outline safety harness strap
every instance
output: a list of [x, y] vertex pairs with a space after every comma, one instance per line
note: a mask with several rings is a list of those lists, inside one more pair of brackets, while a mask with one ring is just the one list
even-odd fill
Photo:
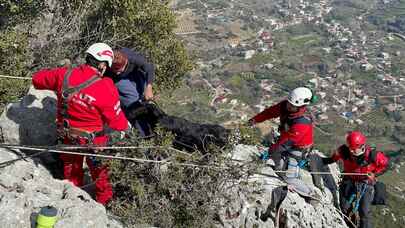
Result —
[[[65, 132], [63, 133], [68, 133], [70, 126], [69, 126], [68, 122], [69, 116], [67, 111], [68, 109], [68, 103], [69, 101], [72, 97], [83, 89], [88, 87], [101, 79], [100, 78], [97, 74], [94, 75], [89, 79], [82, 83], [77, 86], [69, 86], [69, 80], [73, 69], [70, 66], [65, 73], [62, 87], [61, 102], [61, 110], [60, 112], [62, 116], [63, 120], [63, 124], [64, 125], [60, 126], [62, 131], [60, 133]], [[96, 131], [95, 135], [97, 136], [103, 134]], [[90, 134], [84, 131], [83, 132], [83, 136], [86, 135], [90, 135]], [[100, 131], [103, 132], [105, 131]]]
[[70, 67], [69, 66], [65, 73], [62, 87], [61, 102], [62, 107], [61, 108], [61, 114], [64, 119], [67, 118], [68, 118], [67, 109], [67, 100], [68, 99], [64, 98], [64, 92], [68, 87], [68, 83], [70, 76], [72, 72], [72, 68]]
[[97, 74], [92, 76], [91, 78], [77, 86], [69, 86], [69, 80], [72, 72], [72, 68], [68, 68], [68, 69], [65, 74], [64, 77], [62, 88], [62, 108], [61, 112], [62, 116], [65, 120], [69, 118], [67, 111], [68, 107], [68, 101], [76, 94], [81, 90], [91, 85], [100, 79]]

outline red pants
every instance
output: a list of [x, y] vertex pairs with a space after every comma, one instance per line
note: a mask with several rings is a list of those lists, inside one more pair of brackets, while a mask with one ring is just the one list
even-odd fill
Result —
[[[95, 183], [95, 187], [96, 201], [104, 205], [109, 202], [112, 198], [113, 194], [112, 187], [109, 180], [108, 168], [109, 167], [103, 164], [99, 164], [86, 156], [86, 162], [89, 168], [92, 179]], [[62, 154], [61, 153], [60, 157], [63, 162], [63, 167], [64, 179], [66, 179], [73, 183], [74, 185], [79, 187], [83, 186], [83, 179], [84, 175], [83, 166], [83, 160], [85, 157], [80, 155]]]

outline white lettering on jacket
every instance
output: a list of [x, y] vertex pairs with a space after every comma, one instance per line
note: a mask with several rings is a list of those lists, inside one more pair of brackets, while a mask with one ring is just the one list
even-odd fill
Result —
[[80, 99], [81, 100], [85, 101], [88, 105], [91, 105], [92, 101], [93, 102], [97, 100], [93, 97], [87, 94], [81, 93], [78, 94], [78, 95]]
[[92, 103], [97, 100], [93, 97], [87, 94], [82, 93], [78, 93], [72, 97], [72, 102], [80, 105], [89, 109], [93, 110], [94, 108], [94, 106], [92, 106]]
[[116, 115], [118, 116], [120, 113], [121, 112], [120, 101], [116, 101], [118, 102], [114, 105], [114, 110]]

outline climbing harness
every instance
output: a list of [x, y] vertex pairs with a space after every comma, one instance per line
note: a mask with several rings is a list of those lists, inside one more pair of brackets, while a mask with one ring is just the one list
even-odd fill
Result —
[[307, 166], [308, 168], [309, 162], [307, 159], [303, 159], [298, 162], [298, 167], [302, 169], [306, 168]]
[[[353, 224], [358, 224], [358, 222], [360, 219], [358, 209], [359, 211], [360, 202], [367, 190], [367, 184], [365, 184], [363, 183], [360, 192], [357, 185], [356, 188], [356, 193], [353, 193], [350, 197], [348, 203], [352, 205], [351, 207], [351, 211], [349, 212], [347, 217], [348, 217]], [[355, 221], [351, 221], [353, 220], [354, 217]]]
[[104, 130], [98, 131], [88, 131], [83, 129], [71, 127], [69, 121], [70, 117], [68, 113], [68, 104], [71, 99], [78, 93], [83, 89], [90, 86], [101, 79], [98, 74], [94, 75], [89, 79], [82, 83], [77, 86], [69, 86], [69, 80], [71, 76], [73, 68], [69, 67], [65, 73], [62, 87], [61, 96], [61, 106], [60, 113], [62, 117], [62, 123], [57, 123], [57, 131], [59, 140], [63, 141], [66, 137], [67, 138], [72, 141], [76, 141], [81, 138], [86, 139], [88, 143], [92, 143], [95, 137], [101, 136], [105, 135]]

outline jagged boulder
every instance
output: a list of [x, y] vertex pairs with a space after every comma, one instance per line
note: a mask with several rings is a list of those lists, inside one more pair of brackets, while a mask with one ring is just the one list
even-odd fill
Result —
[[[30, 227], [41, 207], [50, 205], [58, 208], [58, 220], [54, 228], [61, 228], [92, 227], [96, 228], [105, 227], [123, 227], [118, 223], [109, 219], [106, 213], [105, 207], [94, 201], [89, 194], [66, 181], [58, 180], [54, 179], [48, 170], [37, 161], [30, 159], [17, 161], [6, 166], [0, 166], [0, 209], [1, 227], [23, 228]], [[18, 158], [16, 154], [5, 149], [0, 149], [0, 163], [6, 161]]]
[[[56, 118], [56, 96], [54, 92], [43, 90], [41, 91], [31, 87], [27, 95], [22, 98], [19, 102], [8, 104], [0, 117], [0, 128], [1, 140], [6, 144], [29, 145], [54, 145], [56, 142], [56, 126], [55, 122]], [[56, 161], [51, 154], [46, 153], [39, 156], [44, 163], [51, 166], [55, 165]], [[25, 151], [26, 154], [33, 154], [29, 151]]]
[[8, 104], [4, 111], [0, 117], [0, 126], [2, 137], [5, 143], [11, 144], [32, 145], [53, 145], [56, 141], [56, 127], [55, 123], [56, 115], [56, 96], [52, 91], [37, 90], [31, 87], [27, 95], [19, 102]]
[[[293, 192], [288, 192], [286, 197], [280, 206], [279, 213], [274, 213], [272, 218], [266, 218], [264, 215], [268, 214], [268, 210], [272, 200], [272, 192], [277, 188], [286, 185], [275, 173], [271, 167], [266, 166], [257, 173], [247, 180], [241, 180], [240, 183], [232, 186], [229, 191], [231, 197], [223, 201], [223, 209], [219, 212], [223, 227], [264, 227], [268, 228], [275, 227], [278, 221], [279, 227], [340, 227], [347, 227], [341, 216], [334, 207], [332, 201], [332, 195], [327, 189], [325, 195], [311, 183], [312, 181], [308, 173], [303, 172], [303, 178], [306, 183], [315, 190], [320, 197], [320, 201], [312, 200], [309, 202], [298, 194]], [[243, 145], [237, 145], [233, 151], [232, 158], [236, 160], [246, 162], [251, 160], [253, 156], [259, 152], [256, 147]], [[330, 168], [336, 171], [336, 167]]]

